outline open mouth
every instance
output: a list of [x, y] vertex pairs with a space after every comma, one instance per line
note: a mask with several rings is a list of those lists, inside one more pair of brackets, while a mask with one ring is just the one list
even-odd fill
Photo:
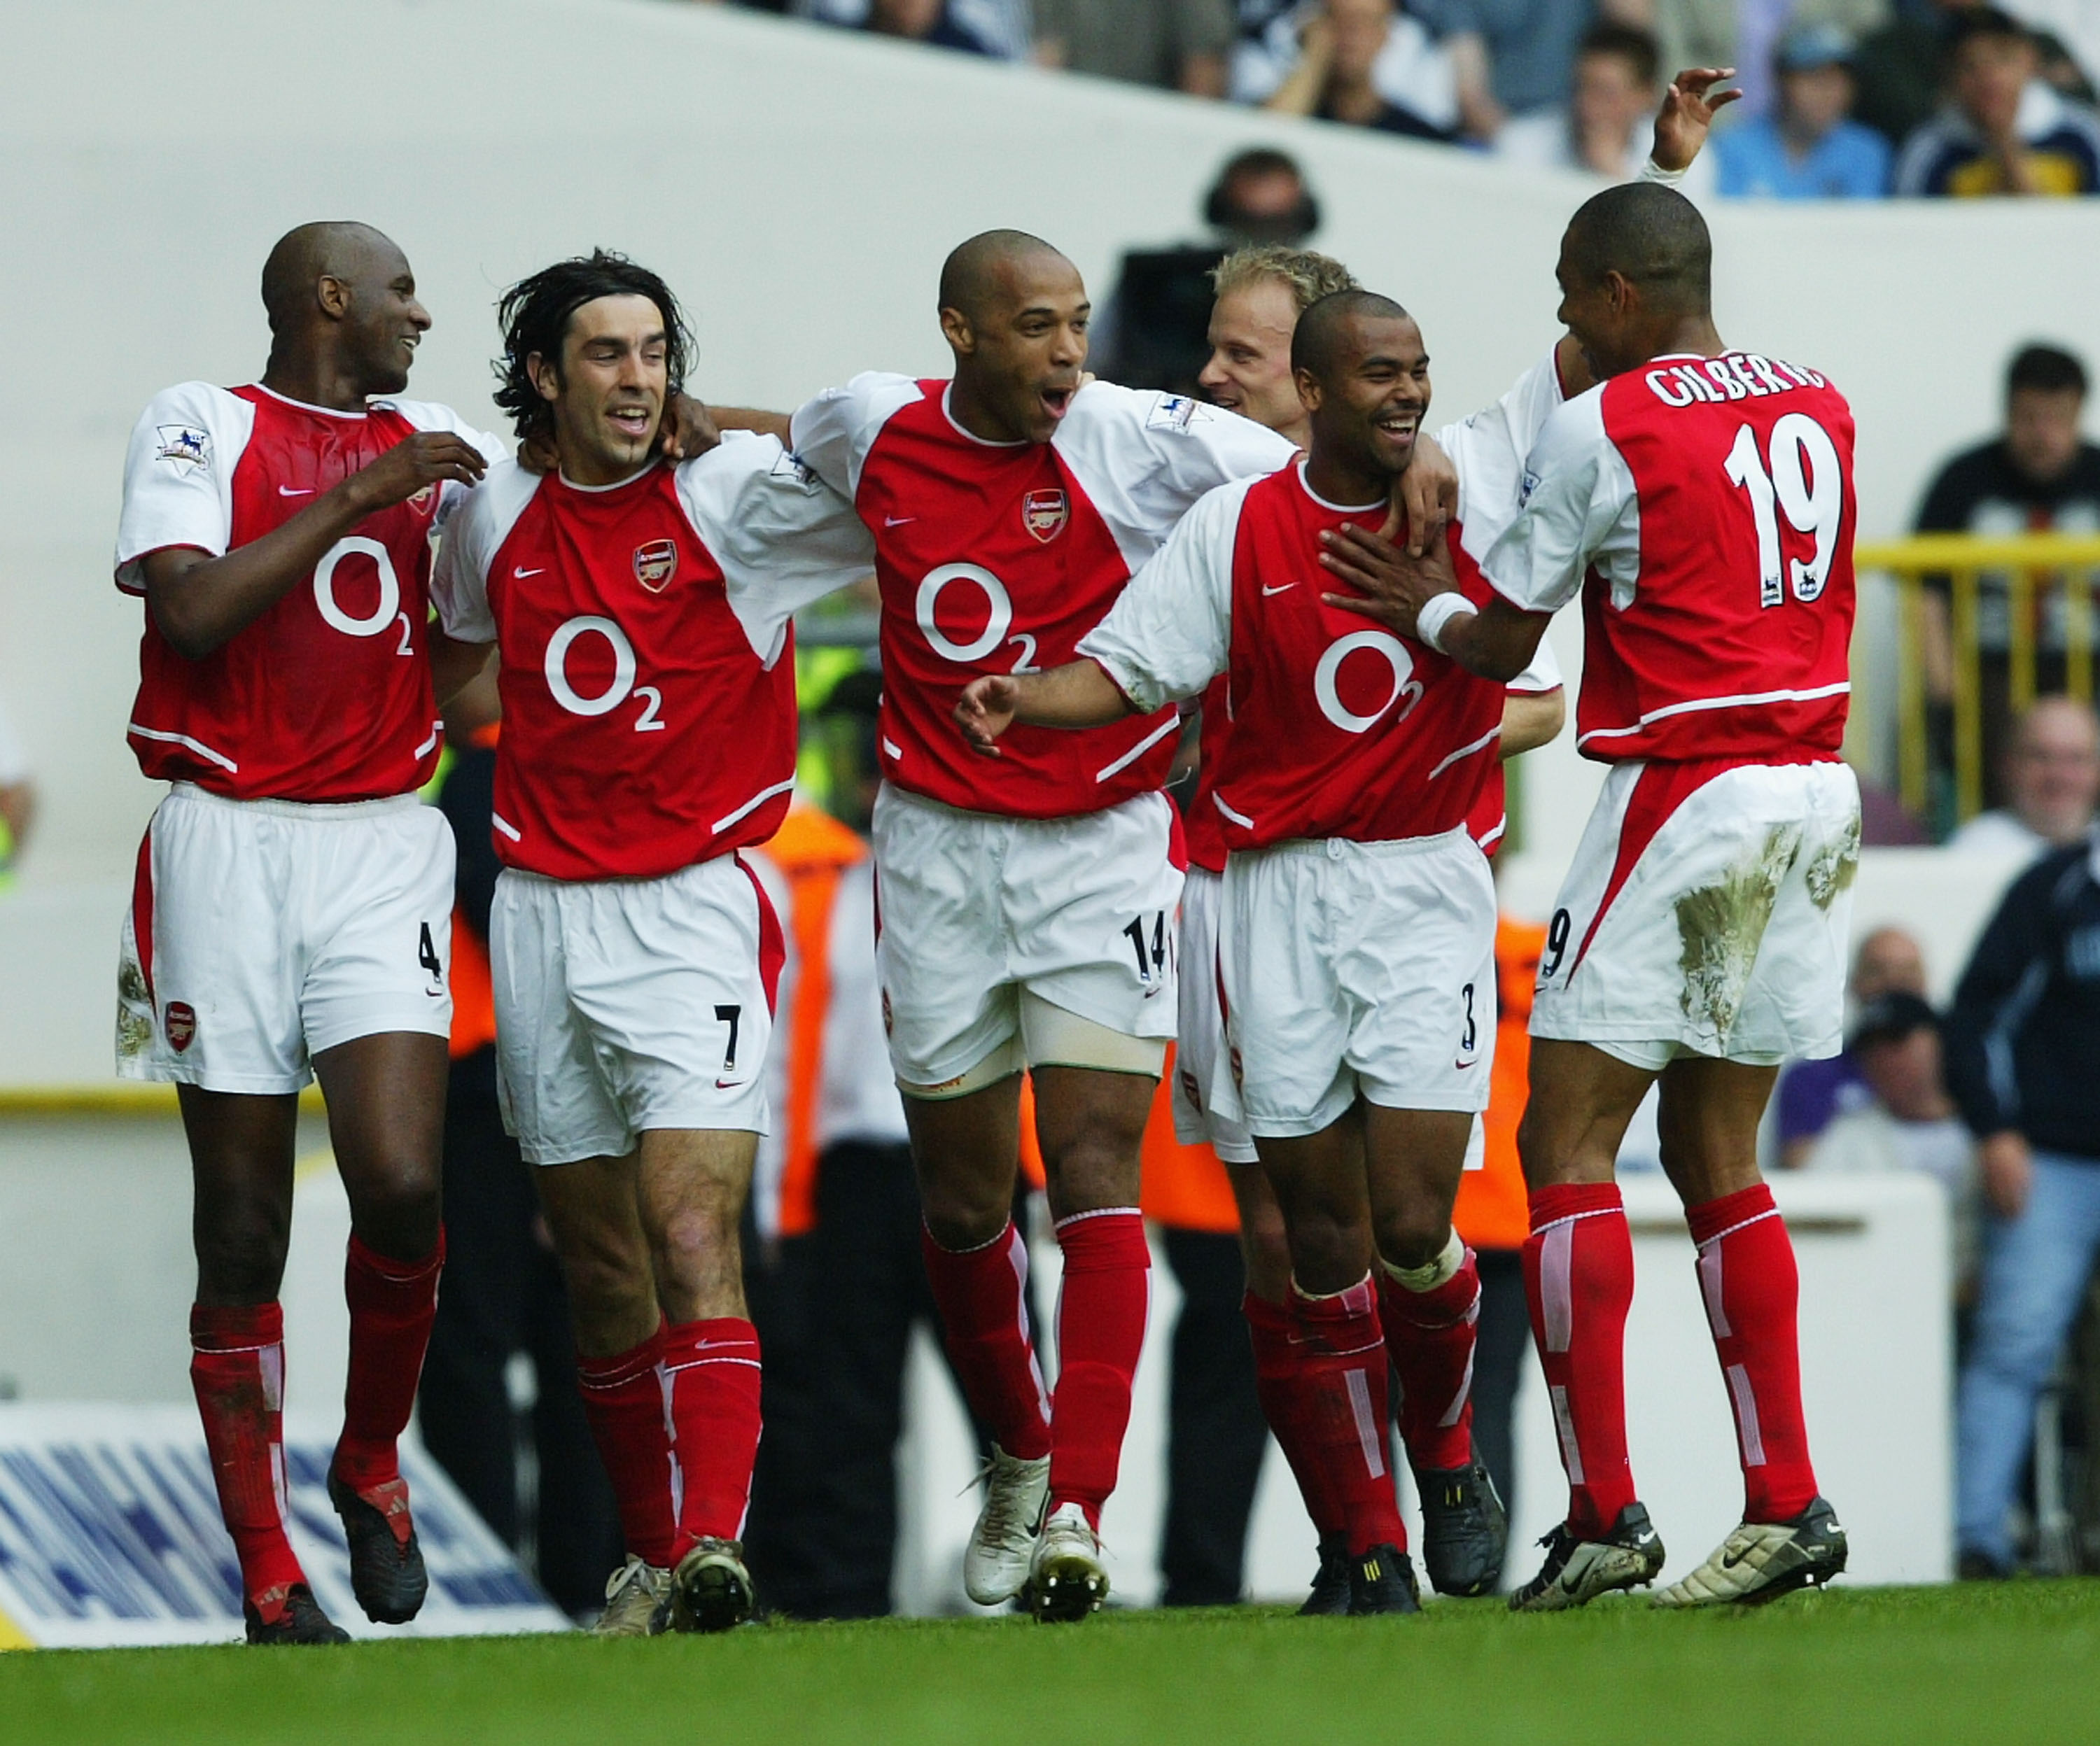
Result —
[[1382, 415], [1374, 421], [1374, 427], [1390, 441], [1405, 446], [1411, 446], [1418, 434], [1421, 419], [1420, 411], [1410, 409], [1392, 411]]
[[1045, 389], [1040, 391], [1039, 398], [1046, 412], [1053, 421], [1061, 421], [1068, 411], [1077, 388], [1067, 386]]
[[609, 408], [606, 415], [608, 422], [615, 431], [631, 440], [646, 441], [651, 435], [654, 423], [653, 413], [648, 408], [638, 406], [618, 406]]

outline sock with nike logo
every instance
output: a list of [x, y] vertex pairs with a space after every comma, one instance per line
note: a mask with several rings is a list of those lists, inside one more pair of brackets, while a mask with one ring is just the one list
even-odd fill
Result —
[[1266, 1419], [1295, 1478], [1309, 1518], [1321, 1538], [1344, 1531], [1346, 1522], [1316, 1437], [1317, 1408], [1297, 1344], [1293, 1341], [1291, 1316], [1287, 1305], [1271, 1304], [1250, 1291], [1242, 1297], [1242, 1313], [1247, 1321], [1255, 1357], [1257, 1396]]
[[1634, 1270], [1630, 1237], [1618, 1187], [1608, 1183], [1560, 1184], [1533, 1190], [1529, 1197], [1532, 1233], [1523, 1250], [1525, 1283], [1533, 1327], [1571, 1490], [1568, 1527], [1580, 1537], [1600, 1538], [1635, 1495], [1626, 1448], [1624, 1399], [1624, 1329], [1633, 1294]]
[[1019, 1459], [1039, 1459], [1051, 1450], [1048, 1399], [1030, 1338], [1026, 1297], [1027, 1259], [1026, 1243], [1010, 1220], [993, 1241], [968, 1250], [946, 1250], [921, 1226], [921, 1251], [942, 1324], [945, 1347], [973, 1411], [1004, 1453]]
[[761, 1362], [757, 1333], [752, 1323], [739, 1317], [718, 1317], [666, 1326], [657, 1373], [671, 1426], [669, 1453], [678, 1500], [678, 1529], [673, 1555], [680, 1557], [700, 1537], [741, 1540], [761, 1427]]
[[1342, 1512], [1348, 1551], [1355, 1558], [1382, 1544], [1404, 1550], [1406, 1542], [1388, 1459], [1390, 1401], [1388, 1350], [1380, 1323], [1376, 1290], [1369, 1274], [1357, 1284], [1336, 1294], [1308, 1295], [1293, 1282], [1289, 1300], [1294, 1338], [1313, 1413], [1312, 1435]]
[[1379, 1296], [1386, 1341], [1401, 1386], [1398, 1421], [1410, 1458], [1418, 1470], [1449, 1470], [1469, 1466], [1472, 1453], [1471, 1388], [1480, 1289], [1475, 1254], [1454, 1235], [1462, 1257], [1451, 1276], [1426, 1289], [1414, 1289], [1390, 1267], [1381, 1264]]
[[669, 1431], [660, 1373], [667, 1333], [662, 1324], [646, 1340], [624, 1351], [605, 1356], [577, 1356], [577, 1385], [585, 1412], [613, 1490], [627, 1552], [659, 1568], [669, 1568], [677, 1557], [678, 1503], [673, 1487]]
[[1131, 1393], [1148, 1320], [1150, 1258], [1141, 1215], [1136, 1208], [1118, 1207], [1078, 1213], [1058, 1222], [1056, 1231], [1064, 1263], [1057, 1314], [1059, 1373], [1052, 1403], [1048, 1509], [1076, 1502], [1097, 1532], [1100, 1512], [1115, 1484], [1131, 1408]]
[[1798, 1516], [1817, 1495], [1802, 1405], [1798, 1343], [1798, 1273], [1790, 1238], [1767, 1185], [1762, 1183], [1687, 1210], [1687, 1220], [1698, 1249], [1697, 1271], [1702, 1296], [1736, 1425], [1745, 1488], [1745, 1521], [1782, 1523]]
[[410, 1418], [435, 1315], [439, 1282], [445, 1255], [443, 1231], [429, 1255], [405, 1263], [377, 1254], [353, 1233], [349, 1240], [346, 1268], [346, 1295], [350, 1312], [349, 1357], [343, 1430], [334, 1454], [333, 1467], [344, 1483], [362, 1495], [399, 1479], [397, 1443]]

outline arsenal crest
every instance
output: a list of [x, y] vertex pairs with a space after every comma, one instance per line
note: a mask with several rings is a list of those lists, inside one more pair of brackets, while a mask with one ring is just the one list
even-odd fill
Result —
[[652, 593], [661, 593], [673, 578], [677, 567], [677, 556], [673, 541], [664, 538], [636, 547], [632, 556], [634, 576], [643, 588]]
[[1063, 531], [1070, 515], [1066, 493], [1061, 489], [1048, 489], [1026, 493], [1021, 505], [1024, 526], [1030, 535], [1041, 543], [1048, 544]]
[[164, 1030], [169, 1044], [179, 1053], [185, 1052], [193, 1039], [196, 1027], [196, 1016], [192, 1007], [186, 1002], [174, 1001], [168, 1003], [164, 1013]]
[[427, 484], [407, 500], [408, 507], [419, 515], [429, 516], [435, 507], [439, 487], [433, 483]]

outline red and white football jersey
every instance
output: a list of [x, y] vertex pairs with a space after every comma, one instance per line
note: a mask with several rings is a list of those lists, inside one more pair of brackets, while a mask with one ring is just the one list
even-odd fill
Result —
[[[1503, 686], [1471, 675], [1444, 656], [1322, 601], [1338, 584], [1317, 562], [1319, 533], [1352, 522], [1376, 530], [1387, 517], [1387, 504], [1352, 507], [1329, 504], [1312, 493], [1301, 462], [1261, 478], [1218, 488], [1199, 502], [1097, 628], [1079, 641], [1078, 654], [1096, 660], [1140, 709], [1197, 693], [1224, 672], [1229, 719], [1211, 796], [1229, 849], [1250, 849], [1298, 837], [1387, 840], [1437, 835], [1467, 822], [1499, 739]], [[1449, 538], [1462, 575], [1479, 597], [1485, 590], [1454, 529]]]
[[946, 382], [869, 373], [804, 405], [792, 421], [796, 453], [851, 503], [875, 536], [881, 597], [881, 658], [885, 681], [880, 735], [884, 775], [903, 787], [952, 807], [1007, 816], [1044, 818], [1094, 812], [1159, 787], [1171, 761], [1177, 721], [1170, 710], [1082, 733], [1018, 727], [1004, 739], [998, 761], [974, 754], [955, 729], [951, 712], [964, 685], [982, 674], [1046, 669], [1063, 664], [1196, 499], [1221, 483], [1273, 471], [1294, 452], [1287, 440], [1251, 421], [1180, 397], [1092, 382], [1079, 392], [1049, 443], [993, 443], [966, 433], [948, 412]]
[[[148, 777], [190, 783], [230, 798], [341, 803], [393, 796], [417, 789], [435, 769], [440, 738], [426, 646], [432, 536], [461, 497], [461, 487], [447, 484], [368, 518], [329, 549], [309, 577], [211, 654], [192, 662], [173, 650], [148, 612], [140, 653], [141, 681], [127, 735]], [[148, 404], [130, 440], [116, 557], [116, 584], [126, 593], [144, 594], [143, 559], [157, 550], [189, 547], [217, 557], [267, 535], [417, 430], [455, 431], [496, 461], [506, 452], [500, 440], [468, 429], [448, 408], [390, 397], [372, 400], [364, 412], [345, 412], [294, 403], [257, 384], [230, 390], [193, 381], [164, 391]]]
[[1584, 591], [1586, 655], [1577, 712], [1577, 748], [1599, 761], [1724, 758], [1779, 763], [1835, 758], [1843, 736], [1849, 690], [1849, 646], [1855, 608], [1853, 419], [1844, 398], [1818, 373], [1749, 353], [1660, 357], [1569, 402], [1548, 421], [1527, 465], [1524, 508], [1483, 565], [1493, 585], [1520, 609], [1549, 613]]
[[846, 505], [770, 439], [730, 433], [717, 449], [673, 468], [655, 463], [624, 483], [594, 489], [501, 465], [468, 497], [449, 529], [432, 588], [445, 633], [462, 641], [498, 642], [503, 723], [494, 788], [494, 847], [505, 864], [565, 880], [655, 877], [771, 836], [786, 811], [794, 779], [797, 734], [791, 616], [800, 606], [867, 573], [874, 557], [867, 535]]

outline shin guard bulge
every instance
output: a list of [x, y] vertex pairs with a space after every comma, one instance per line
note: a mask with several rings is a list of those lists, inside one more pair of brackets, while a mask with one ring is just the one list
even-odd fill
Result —
[[1033, 1461], [1048, 1454], [1051, 1443], [1048, 1399], [1030, 1334], [1026, 1305], [1027, 1255], [1024, 1238], [1010, 1221], [999, 1236], [986, 1244], [961, 1252], [942, 1248], [922, 1226], [921, 1246], [931, 1287], [942, 1316], [945, 1345], [973, 1412], [1007, 1455]]
[[1340, 1512], [1350, 1554], [1359, 1557], [1376, 1545], [1388, 1545], [1404, 1550], [1406, 1542], [1388, 1459], [1389, 1413], [1388, 1356], [1378, 1312], [1376, 1290], [1369, 1276], [1341, 1293], [1312, 1297], [1292, 1285], [1289, 1306], [1300, 1369], [1312, 1413], [1312, 1437]]
[[1064, 1262], [1057, 1316], [1058, 1377], [1052, 1400], [1049, 1508], [1076, 1502], [1097, 1532], [1101, 1510], [1116, 1484], [1121, 1448], [1130, 1413], [1132, 1389], [1148, 1320], [1150, 1258], [1141, 1215], [1136, 1208], [1110, 1208], [1079, 1213], [1059, 1222], [1056, 1230]]
[[1634, 1290], [1633, 1256], [1630, 1232], [1617, 1185], [1570, 1184], [1538, 1188], [1529, 1196], [1532, 1233], [1524, 1249], [1524, 1277], [1532, 1323], [1571, 1493], [1568, 1525], [1578, 1537], [1597, 1537], [1608, 1531], [1622, 1508], [1636, 1499], [1626, 1448], [1624, 1397], [1624, 1330]]
[[668, 1568], [676, 1562], [680, 1501], [676, 1488], [670, 1426], [660, 1373], [666, 1333], [662, 1325], [649, 1338], [628, 1351], [601, 1358], [577, 1355], [577, 1382], [585, 1414], [612, 1487], [627, 1551], [654, 1567]]
[[1736, 1426], [1745, 1488], [1745, 1521], [1780, 1523], [1798, 1515], [1817, 1495], [1802, 1404], [1798, 1338], [1798, 1272], [1790, 1237], [1767, 1185], [1761, 1184], [1687, 1210], [1687, 1219], [1697, 1248], [1699, 1284]]
[[234, 1544], [245, 1596], [265, 1620], [275, 1620], [292, 1585], [306, 1581], [285, 1532], [286, 1503], [282, 1409], [285, 1357], [281, 1307], [274, 1302], [254, 1306], [192, 1306], [190, 1323], [192, 1355], [191, 1375], [224, 1522]]
[[435, 1313], [445, 1244], [442, 1232], [429, 1255], [406, 1263], [378, 1255], [353, 1233], [349, 1241], [346, 1267], [346, 1297], [350, 1313], [349, 1356], [343, 1431], [334, 1455], [335, 1471], [352, 1490], [364, 1493], [399, 1479], [397, 1443], [410, 1418]]

